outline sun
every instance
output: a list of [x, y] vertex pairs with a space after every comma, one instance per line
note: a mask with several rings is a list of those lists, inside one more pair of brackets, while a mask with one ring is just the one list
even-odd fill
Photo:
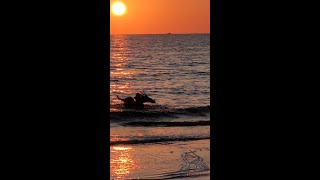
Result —
[[121, 2], [115, 2], [112, 6], [112, 11], [114, 14], [119, 16], [124, 14], [126, 10], [126, 8], [125, 4], [124, 4]]

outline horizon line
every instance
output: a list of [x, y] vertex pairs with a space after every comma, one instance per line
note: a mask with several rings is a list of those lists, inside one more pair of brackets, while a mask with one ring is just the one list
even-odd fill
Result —
[[115, 33], [111, 34], [110, 32], [110, 35], [170, 35], [168, 34], [175, 35], [180, 35], [195, 34], [210, 34], [210, 32], [196, 33], [173, 33], [167, 32], [169, 33]]

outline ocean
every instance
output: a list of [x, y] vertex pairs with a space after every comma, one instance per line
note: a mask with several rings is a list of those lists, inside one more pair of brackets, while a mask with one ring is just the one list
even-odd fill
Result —
[[[110, 35], [110, 42], [110, 150], [110, 179], [186, 179], [190, 178], [197, 179], [210, 179], [210, 34], [163, 34], [149, 35]], [[122, 101], [116, 98], [117, 94], [120, 98], [133, 97], [139, 91], [143, 91], [157, 103], [145, 103], [145, 108], [125, 108]]]

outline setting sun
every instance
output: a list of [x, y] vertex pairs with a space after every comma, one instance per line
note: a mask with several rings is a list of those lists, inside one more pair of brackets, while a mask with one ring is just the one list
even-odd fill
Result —
[[175, 34], [206, 33], [210, 33], [210, 0], [110, 0], [110, 34], [163, 34], [170, 33]]
[[115, 2], [112, 6], [112, 11], [114, 14], [119, 16], [124, 14], [126, 10], [126, 6], [121, 2]]

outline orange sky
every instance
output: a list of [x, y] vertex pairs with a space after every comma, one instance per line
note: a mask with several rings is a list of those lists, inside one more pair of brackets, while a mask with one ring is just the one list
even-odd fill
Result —
[[210, 0], [110, 0], [111, 6], [116, 1], [122, 2], [126, 5], [127, 9], [126, 13], [121, 16], [116, 16], [110, 11], [110, 28], [111, 34], [151, 34], [174, 33], [210, 33]]

